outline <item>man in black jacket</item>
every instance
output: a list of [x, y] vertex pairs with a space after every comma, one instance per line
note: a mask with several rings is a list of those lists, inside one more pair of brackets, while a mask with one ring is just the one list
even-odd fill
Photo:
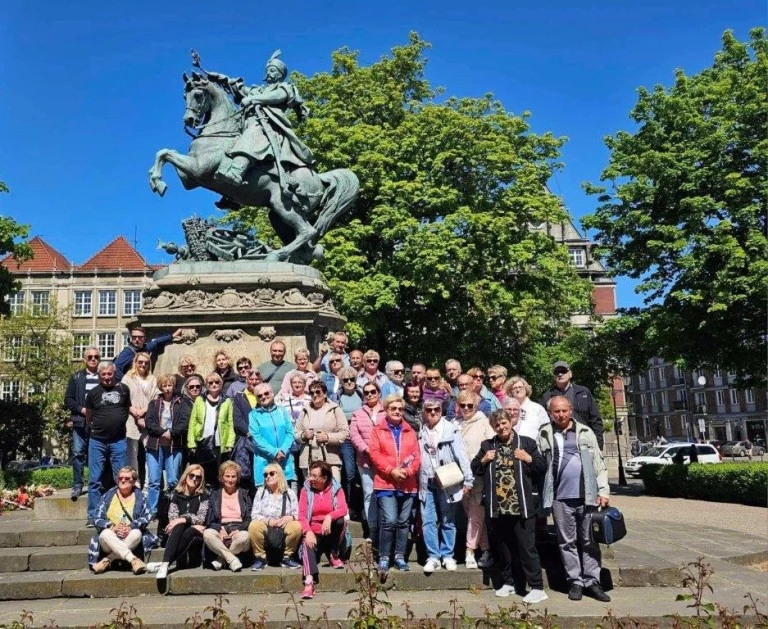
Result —
[[553, 396], [564, 396], [570, 401], [574, 420], [591, 428], [595, 435], [600, 449], [603, 450], [603, 426], [600, 414], [591, 391], [585, 387], [572, 382], [573, 375], [569, 364], [564, 361], [558, 361], [553, 366], [553, 374], [555, 378], [555, 385], [543, 394], [540, 404], [549, 411], [547, 404]]
[[94, 347], [90, 347], [85, 350], [83, 357], [85, 368], [78, 371], [71, 376], [65, 394], [65, 406], [70, 412], [70, 418], [65, 425], [72, 430], [72, 440], [71, 451], [74, 481], [71, 493], [71, 499], [75, 502], [82, 493], [83, 483], [83, 472], [87, 457], [88, 443], [88, 431], [85, 418], [86, 411], [85, 406], [86, 394], [100, 383], [97, 368], [100, 358], [100, 351]]

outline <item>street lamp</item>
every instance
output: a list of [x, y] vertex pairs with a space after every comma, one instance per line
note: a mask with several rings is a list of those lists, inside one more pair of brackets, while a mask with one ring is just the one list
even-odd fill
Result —
[[621, 445], [622, 427], [621, 422], [618, 416], [616, 398], [618, 391], [614, 388], [612, 383], [611, 393], [612, 397], [614, 414], [614, 429], [616, 433], [618, 454], [618, 482], [619, 486], [627, 486], [627, 482], [623, 465], [621, 449]]

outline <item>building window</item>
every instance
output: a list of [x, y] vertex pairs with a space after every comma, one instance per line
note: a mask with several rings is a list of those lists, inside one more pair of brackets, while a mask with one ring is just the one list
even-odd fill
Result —
[[718, 406], [724, 406], [725, 404], [725, 399], [724, 390], [720, 389], [715, 392], [716, 394], [716, 402]]
[[21, 336], [6, 337], [3, 352], [3, 360], [7, 362], [12, 362], [21, 358], [22, 345], [23, 341]]
[[130, 344], [130, 333], [128, 332], [123, 332], [122, 335], [122, 344], [121, 349], [125, 349], [124, 348], [129, 346]]
[[669, 401], [668, 400], [668, 392], [666, 391], [662, 391], [661, 394], [661, 401], [662, 405], [667, 406], [668, 406]]
[[99, 333], [97, 346], [101, 355], [105, 359], [109, 359], [115, 356], [115, 339], [116, 335], [113, 333]]
[[17, 380], [6, 380], [4, 379], [0, 388], [0, 399], [7, 401], [19, 400], [20, 394], [20, 382]]
[[124, 300], [123, 298], [124, 305], [123, 314], [126, 316], [130, 316], [138, 314], [141, 308], [142, 301], [141, 296], [141, 290], [125, 290], [123, 293]]
[[730, 403], [733, 405], [737, 405], [739, 404], [738, 393], [737, 389], [735, 389], [731, 388], [730, 390], [729, 388], [730, 398]]
[[670, 433], [671, 433], [671, 424], [670, 417], [665, 415], [664, 417], [663, 415], [663, 420], [665, 431], [665, 432]]
[[584, 248], [580, 247], [570, 247], [568, 249], [571, 262], [574, 266], [578, 268], [582, 268], [586, 266], [585, 258], [586, 260], [585, 252]]
[[654, 383], [655, 383], [656, 379], [656, 370], [657, 369], [653, 368], [648, 370], [649, 382]]
[[116, 290], [101, 290], [99, 293], [99, 305], [98, 316], [116, 316]]
[[747, 403], [751, 404], [755, 402], [754, 391], [754, 389], [750, 388], [745, 390], [745, 397], [746, 403]]
[[645, 376], [641, 375], [638, 376], [639, 386], [641, 388], [645, 388], [646, 384], [646, 381]]
[[722, 373], [720, 368], [719, 365], [716, 365], [713, 372], [713, 377], [716, 378], [720, 378], [722, 377]]
[[49, 312], [49, 307], [50, 291], [31, 291], [32, 301], [32, 315], [47, 315]]
[[22, 314], [24, 307], [25, 291], [19, 291], [12, 294], [7, 297], [7, 301], [9, 306], [10, 314], [15, 315]]
[[653, 407], [657, 407], [658, 405], [658, 398], [656, 393], [651, 393], [650, 397], [651, 401], [651, 406]]
[[641, 408], [646, 409], [647, 407], [647, 398], [646, 394], [640, 394], [640, 402]]
[[706, 397], [704, 392], [699, 392], [695, 393], [695, 404], [697, 408], [701, 407], [706, 405]]
[[85, 353], [86, 349], [91, 345], [91, 335], [87, 332], [82, 333], [73, 333], [73, 359], [81, 359]]
[[74, 316], [79, 317], [92, 316], [92, 291], [75, 291], [74, 296]]

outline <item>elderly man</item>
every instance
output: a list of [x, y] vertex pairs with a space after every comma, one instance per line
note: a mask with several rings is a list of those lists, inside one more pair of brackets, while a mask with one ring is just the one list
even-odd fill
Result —
[[460, 362], [457, 360], [452, 358], [445, 361], [445, 381], [450, 386], [452, 395], [457, 396], [459, 392], [458, 383], [458, 378], [462, 372], [462, 368]]
[[543, 394], [540, 404], [547, 409], [547, 403], [552, 397], [560, 395], [565, 396], [569, 401], [573, 410], [573, 418], [578, 422], [589, 426], [594, 433], [601, 451], [603, 447], [603, 425], [598, 409], [591, 391], [585, 387], [572, 382], [573, 375], [569, 364], [564, 361], [558, 361], [553, 366], [553, 373], [555, 380], [555, 385]]
[[385, 365], [385, 374], [389, 380], [382, 390], [381, 395], [382, 399], [386, 398], [388, 395], [395, 394], [403, 396], [404, 387], [405, 371], [403, 363], [396, 360], [390, 360]]
[[98, 365], [99, 384], [92, 388], [86, 396], [85, 402], [86, 416], [86, 424], [90, 432], [88, 451], [89, 472], [87, 526], [93, 527], [102, 493], [102, 476], [106, 460], [109, 458], [114, 481], [117, 485], [117, 472], [123, 467], [127, 448], [126, 429], [131, 403], [130, 391], [127, 385], [118, 382], [115, 376], [116, 370], [114, 363], [110, 361], [101, 361]]
[[114, 359], [115, 373], [115, 379], [119, 382], [131, 367], [136, 354], [139, 352], [148, 352], [154, 361], [158, 352], [168, 344], [181, 339], [182, 329], [180, 328], [174, 331], [173, 334], [162, 335], [146, 343], [146, 333], [144, 328], [140, 326], [135, 326], [129, 329], [130, 335], [130, 341]]
[[411, 379], [416, 382], [418, 382], [423, 388], [426, 378], [426, 373], [427, 367], [422, 363], [413, 363], [411, 370]]
[[262, 381], [270, 385], [273, 391], [273, 395], [277, 395], [280, 391], [284, 379], [287, 373], [297, 368], [294, 362], [284, 360], [287, 350], [284, 341], [277, 339], [270, 344], [270, 360], [261, 364], [257, 368], [262, 377]]
[[350, 367], [354, 368], [358, 373], [358, 374], [362, 372], [364, 368], [364, 360], [363, 358], [364, 354], [360, 349], [355, 349], [351, 351], [350, 350], [349, 355]]
[[580, 600], [584, 594], [606, 603], [611, 599], [602, 589], [599, 581], [601, 557], [599, 545], [591, 541], [589, 514], [599, 507], [606, 507], [609, 503], [609, 487], [606, 467], [595, 434], [588, 426], [574, 421], [571, 403], [567, 397], [558, 394], [549, 400], [549, 411], [551, 423], [542, 427], [538, 440], [538, 447], [545, 459], [547, 466], [542, 492], [542, 507], [547, 511], [551, 508], [557, 532], [559, 549], [570, 586], [568, 597], [572, 600]]
[[342, 355], [343, 361], [343, 366], [350, 366], [350, 359], [349, 355], [346, 351], [348, 340], [347, 334], [342, 331], [336, 331], [332, 337], [330, 343], [321, 343], [318, 356], [312, 366], [316, 373], [323, 371], [330, 371], [329, 362], [330, 354], [333, 353]]

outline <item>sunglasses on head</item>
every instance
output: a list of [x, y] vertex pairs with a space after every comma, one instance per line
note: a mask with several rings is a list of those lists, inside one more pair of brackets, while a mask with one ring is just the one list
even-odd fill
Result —
[[344, 383], [355, 383], [357, 379], [353, 378], [343, 378], [342, 381]]
[[194, 481], [199, 481], [202, 479], [202, 475], [201, 474], [197, 474], [192, 473], [188, 474], [188, 478], [192, 479]]

